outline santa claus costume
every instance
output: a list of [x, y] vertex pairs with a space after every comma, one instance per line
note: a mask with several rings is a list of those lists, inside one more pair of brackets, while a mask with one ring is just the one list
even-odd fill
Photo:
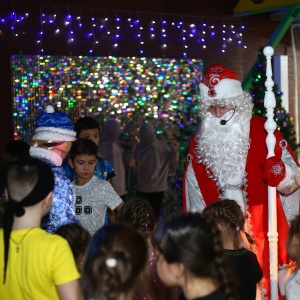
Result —
[[[270, 299], [269, 245], [267, 236], [268, 230], [268, 197], [267, 186], [277, 186], [278, 249], [279, 281], [285, 282], [284, 278], [294, 264], [288, 259], [285, 248], [285, 244], [288, 233], [289, 222], [295, 215], [299, 214], [300, 184], [300, 169], [295, 156], [278, 130], [274, 132], [276, 139], [275, 156], [267, 159], [266, 132], [264, 128], [265, 119], [252, 115], [253, 102], [250, 94], [243, 91], [240, 83], [235, 72], [220, 65], [212, 65], [203, 77], [199, 86], [201, 98], [199, 108], [201, 123], [198, 130], [191, 138], [184, 178], [183, 209], [187, 211], [201, 211], [210, 203], [224, 199], [233, 199], [242, 207], [246, 221], [246, 230], [253, 238], [255, 242], [251, 250], [255, 252], [264, 272], [264, 276], [260, 284], [261, 299]], [[220, 118], [211, 113], [210, 109], [216, 106], [230, 109]], [[280, 291], [284, 291], [284, 287], [280, 285]]]

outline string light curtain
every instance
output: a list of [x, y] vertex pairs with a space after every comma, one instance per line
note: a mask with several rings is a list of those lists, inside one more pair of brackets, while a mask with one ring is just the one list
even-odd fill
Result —
[[[0, 16], [0, 38], [13, 37], [16, 41], [30, 38], [33, 44], [34, 54], [45, 54], [54, 43], [57, 48], [64, 48], [71, 52], [80, 50], [82, 55], [114, 55], [119, 51], [128, 48], [135, 52], [136, 56], [149, 56], [149, 50], [155, 48], [158, 57], [168, 56], [168, 49], [174, 47], [180, 48], [180, 58], [190, 58], [195, 51], [209, 51], [210, 44], [218, 45], [220, 54], [226, 52], [228, 45], [233, 44], [244, 48], [248, 47], [244, 44], [243, 37], [245, 29], [238, 18], [221, 19], [202, 16], [179, 15], [162, 13], [104, 10], [92, 8], [68, 7], [44, 5], [9, 4], [1, 4]], [[20, 45], [20, 53], [22, 50]]]

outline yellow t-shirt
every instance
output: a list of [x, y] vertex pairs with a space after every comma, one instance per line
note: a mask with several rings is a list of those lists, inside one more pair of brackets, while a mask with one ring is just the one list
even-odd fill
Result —
[[[40, 300], [47, 299], [52, 300], [59, 299], [56, 286], [70, 282], [79, 278], [80, 276], [77, 270], [73, 255], [67, 241], [57, 235], [52, 235], [48, 233], [40, 228], [35, 228], [31, 229], [24, 229], [11, 232], [10, 246], [6, 276], [6, 283], [3, 285], [4, 254], [3, 229], [0, 229], [0, 300], [38, 299]], [[16, 249], [17, 245], [13, 241], [19, 243], [19, 253]]]

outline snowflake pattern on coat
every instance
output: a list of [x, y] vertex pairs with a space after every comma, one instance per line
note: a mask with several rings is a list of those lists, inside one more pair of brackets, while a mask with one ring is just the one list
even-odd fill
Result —
[[53, 194], [53, 198], [52, 205], [50, 211], [42, 220], [41, 227], [50, 233], [53, 233], [62, 225], [70, 223], [79, 223], [74, 211], [75, 203], [75, 194], [71, 183], [65, 175], [63, 168], [55, 165], [49, 160], [39, 157], [39, 159], [50, 165], [51, 168], [54, 174], [55, 184]]

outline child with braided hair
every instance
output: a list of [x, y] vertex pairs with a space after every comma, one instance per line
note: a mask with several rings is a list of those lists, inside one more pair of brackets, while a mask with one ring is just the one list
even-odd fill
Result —
[[258, 284], [262, 278], [263, 273], [255, 254], [247, 249], [254, 242], [248, 233], [244, 230], [245, 222], [245, 218], [239, 205], [234, 200], [224, 199], [225, 200], [215, 202], [207, 206], [203, 211], [203, 216], [212, 218], [215, 221], [221, 232], [225, 253], [228, 258], [230, 267], [234, 276], [235, 274], [237, 290], [240, 299], [249, 300], [261, 299], [260, 293], [258, 288]]
[[137, 280], [146, 267], [147, 259], [147, 246], [146, 242], [139, 232], [131, 226], [123, 224], [109, 224], [104, 226], [95, 233], [89, 244], [82, 272], [82, 288], [86, 299], [109, 300], [122, 300], [133, 299], [134, 291], [137, 285]]
[[159, 278], [156, 269], [156, 257], [154, 248], [152, 242], [152, 238], [156, 225], [156, 217], [153, 209], [149, 202], [141, 198], [134, 198], [127, 201], [118, 213], [117, 218], [118, 222], [131, 225], [141, 233], [146, 241], [148, 246], [148, 267], [143, 274], [145, 278], [141, 278], [142, 283], [140, 289], [135, 296], [134, 300], [162, 300], [160, 299], [169, 300], [178, 300], [178, 290], [173, 288], [171, 289], [166, 287]]
[[230, 280], [231, 277], [228, 271], [225, 255], [223, 250], [220, 232], [211, 218], [202, 216], [202, 214], [189, 212], [185, 214], [181, 213], [169, 216], [159, 226], [154, 235], [153, 241], [158, 254], [157, 269], [160, 278], [167, 286], [178, 286], [182, 289], [187, 300], [235, 300], [237, 299], [234, 287]]

